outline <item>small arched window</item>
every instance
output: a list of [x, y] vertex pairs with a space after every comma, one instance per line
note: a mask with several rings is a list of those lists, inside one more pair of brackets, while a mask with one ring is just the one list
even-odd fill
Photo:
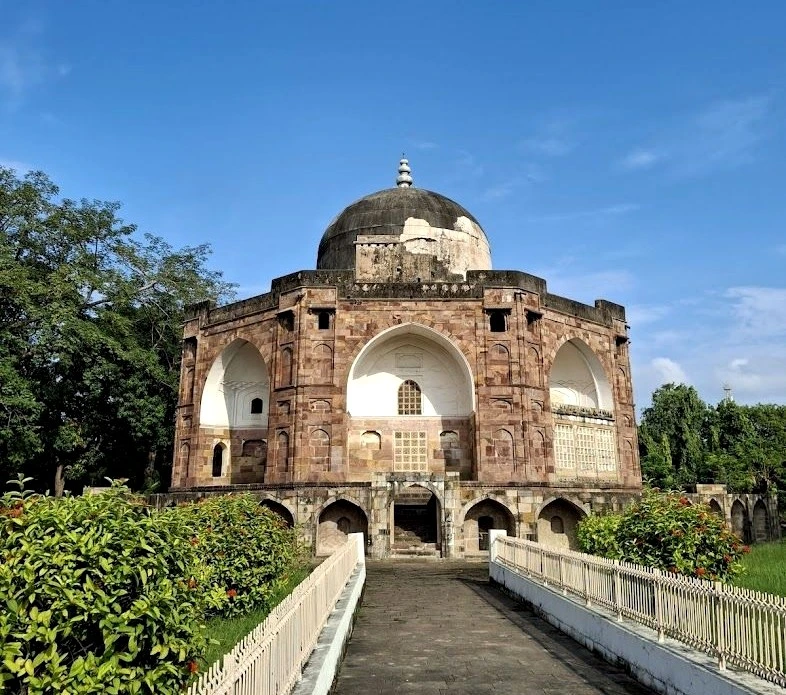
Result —
[[564, 526], [564, 522], [561, 516], [556, 515], [551, 518], [550, 524], [552, 533], [559, 534], [565, 534]]
[[212, 465], [212, 477], [221, 477], [223, 471], [224, 447], [222, 444], [216, 444], [213, 450]]
[[330, 327], [330, 312], [326, 311], [322, 311], [318, 313], [318, 330], [328, 330]]
[[398, 392], [398, 415], [422, 415], [421, 390], [418, 384], [412, 380], [406, 380], [400, 386]]
[[254, 398], [251, 402], [251, 414], [261, 414], [263, 411], [263, 402], [261, 398]]

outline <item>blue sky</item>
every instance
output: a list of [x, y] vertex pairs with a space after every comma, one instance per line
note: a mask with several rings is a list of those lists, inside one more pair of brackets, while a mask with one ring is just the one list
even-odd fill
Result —
[[633, 373], [638, 406], [647, 406], [652, 390], [665, 381], [690, 382], [710, 402], [718, 401], [727, 380], [739, 402], [786, 402], [786, 3], [663, 2], [644, 10], [628, 2], [422, 2], [114, 2], [75, 0], [71, 2], [0, 1], [0, 162], [18, 169], [42, 168], [60, 185], [64, 195], [122, 201], [125, 219], [178, 245], [211, 242], [214, 262], [246, 297], [267, 290], [273, 277], [314, 265], [319, 238], [333, 216], [361, 195], [393, 185], [399, 153], [407, 152], [416, 184], [454, 198], [474, 213], [490, 237], [495, 268], [522, 269], [546, 278], [550, 291], [589, 303], [600, 296], [626, 305], [631, 328]]

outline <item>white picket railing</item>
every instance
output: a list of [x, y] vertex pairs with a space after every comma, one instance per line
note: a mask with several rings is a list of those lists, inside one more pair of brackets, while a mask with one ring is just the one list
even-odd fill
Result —
[[597, 604], [614, 612], [619, 620], [628, 618], [657, 630], [659, 642], [669, 636], [717, 658], [722, 670], [728, 663], [786, 688], [786, 598], [662, 571], [655, 569], [547, 546], [502, 535], [495, 538], [491, 559], [520, 574], [539, 579], [544, 583], [584, 599], [586, 605]]
[[255, 628], [218, 662], [214, 664], [186, 691], [188, 695], [286, 695], [294, 688], [328, 618], [359, 562], [364, 562], [363, 534], [351, 534], [346, 543], [324, 561]]

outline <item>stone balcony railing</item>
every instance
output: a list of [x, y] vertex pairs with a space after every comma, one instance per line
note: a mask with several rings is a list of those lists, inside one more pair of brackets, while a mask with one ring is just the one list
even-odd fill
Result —
[[570, 405], [559, 404], [552, 407], [552, 412], [556, 415], [563, 415], [576, 417], [600, 419], [610, 421], [614, 421], [614, 416], [612, 412], [607, 410], [589, 407]]

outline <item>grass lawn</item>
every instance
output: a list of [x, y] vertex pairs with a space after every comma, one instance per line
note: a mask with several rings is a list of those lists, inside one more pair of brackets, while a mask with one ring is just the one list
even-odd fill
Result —
[[208, 650], [202, 662], [200, 670], [205, 670], [222, 656], [227, 653], [245, 636], [263, 620], [267, 617], [268, 613], [290, 593], [310, 572], [312, 567], [307, 565], [293, 573], [288, 582], [280, 587], [273, 596], [270, 609], [251, 611], [238, 617], [230, 618], [217, 617], [207, 621], [207, 632], [209, 637], [219, 642], [208, 646]]
[[735, 585], [763, 592], [772, 593], [786, 596], [786, 541], [775, 541], [777, 542], [755, 544], [751, 546], [751, 552], [743, 558], [742, 562], [746, 572], [733, 580]]

